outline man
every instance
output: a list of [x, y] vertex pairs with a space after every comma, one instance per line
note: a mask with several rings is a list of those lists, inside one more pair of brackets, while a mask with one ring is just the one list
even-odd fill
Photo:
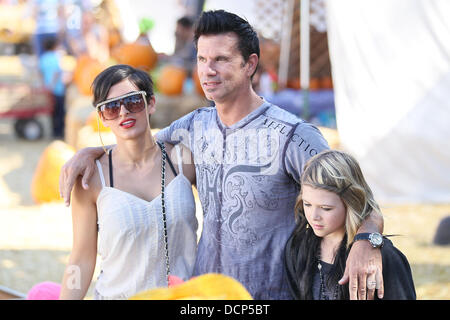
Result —
[[[188, 114], [160, 132], [157, 139], [169, 142], [181, 141], [191, 149], [196, 167], [197, 187], [204, 214], [203, 228], [194, 271], [195, 275], [212, 272], [227, 274], [241, 282], [249, 291], [255, 299], [290, 299], [283, 264], [282, 255], [286, 241], [295, 226], [293, 207], [299, 190], [299, 178], [306, 160], [329, 146], [317, 128], [265, 101], [254, 92], [250, 82], [259, 62], [259, 42], [256, 33], [247, 22], [234, 14], [219, 10], [202, 13], [197, 23], [194, 40], [197, 47], [197, 68], [202, 87], [207, 98], [215, 103], [215, 107], [201, 108]], [[350, 253], [343, 282], [350, 280], [350, 297], [355, 298], [373, 298], [375, 288], [366, 292], [367, 269], [375, 264], [381, 276], [381, 257], [378, 249], [373, 249], [368, 241], [359, 241], [354, 244]], [[77, 175], [84, 172], [83, 182], [87, 182], [94, 167], [87, 164], [102, 153], [101, 147], [93, 150], [83, 150], [63, 168], [61, 179], [62, 193], [67, 202], [73, 182]], [[371, 215], [358, 232], [380, 232], [383, 227], [382, 217]], [[378, 281], [379, 295], [383, 294], [382, 281]]]

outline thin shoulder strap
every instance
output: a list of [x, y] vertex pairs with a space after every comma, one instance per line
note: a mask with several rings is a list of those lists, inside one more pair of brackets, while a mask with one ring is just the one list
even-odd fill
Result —
[[[170, 158], [168, 154], [166, 154], [166, 158], [168, 161], [170, 167], [175, 177], [176, 175], [177, 177], [177, 173]], [[162, 150], [162, 146], [158, 141], [158, 144]]]
[[108, 154], [109, 160], [109, 171], [110, 187], [112, 188], [114, 187], [113, 180], [113, 176], [112, 159], [112, 149], [110, 149]]
[[100, 178], [102, 185], [102, 187], [105, 187], [106, 186], [103, 174], [102, 167], [99, 160], [96, 160], [96, 164], [98, 168]]
[[179, 173], [182, 174], [183, 174], [183, 170], [182, 163], [183, 163], [180, 150], [179, 144], [178, 143], [175, 147], [177, 153], [178, 165]]

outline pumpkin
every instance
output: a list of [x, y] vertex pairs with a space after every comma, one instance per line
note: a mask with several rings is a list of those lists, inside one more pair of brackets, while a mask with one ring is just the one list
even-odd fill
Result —
[[167, 288], [158, 288], [149, 290], [138, 294], [130, 298], [130, 300], [252, 300], [251, 296], [241, 283], [234, 279], [228, 276], [220, 274], [209, 273], [193, 278], [186, 282]]
[[183, 87], [187, 74], [185, 69], [181, 67], [169, 64], [162, 67], [157, 81], [157, 86], [160, 93], [170, 96], [180, 95], [183, 91]]
[[311, 78], [310, 81], [309, 89], [312, 91], [317, 90], [321, 89], [320, 88], [320, 82], [319, 78]]
[[[296, 89], [296, 90], [301, 89], [301, 83], [299, 78], [295, 78], [291, 79], [288, 79], [287, 84], [286, 83], [287, 88]], [[320, 78], [312, 78], [310, 79], [309, 90], [317, 90], [321, 88]]]
[[114, 50], [112, 54], [118, 64], [124, 64], [147, 71], [149, 71], [154, 68], [156, 64], [158, 59], [157, 54], [151, 45], [151, 44], [146, 45], [139, 43], [135, 42], [121, 45]]
[[205, 95], [203, 90], [201, 84], [198, 74], [197, 68], [195, 67], [193, 71], [192, 76], [194, 83], [195, 90], [199, 95], [203, 96]]
[[104, 69], [100, 62], [92, 58], [87, 55], [81, 55], [77, 60], [77, 64], [75, 68], [73, 76], [73, 80], [80, 93], [87, 96], [92, 95], [91, 85], [97, 75]]
[[[108, 127], [105, 127], [101, 119], [97, 120], [98, 119], [96, 110], [93, 110], [89, 115], [89, 116], [86, 121], [86, 125], [90, 126], [94, 132], [99, 132], [97, 131], [104, 132], [109, 132], [112, 130]], [[99, 129], [100, 126], [100, 131]]]
[[37, 203], [42, 203], [62, 200], [59, 193], [59, 178], [61, 169], [65, 162], [67, 162], [75, 153], [75, 149], [71, 146], [59, 140], [56, 140], [49, 145], [44, 151], [40, 158], [32, 179], [31, 188], [31, 193], [33, 200]]
[[329, 76], [325, 76], [320, 79], [320, 87], [323, 89], [332, 89], [333, 87], [332, 78]]
[[293, 79], [288, 79], [286, 85], [287, 88], [295, 89], [297, 90], [301, 88], [300, 78], [295, 78]]
[[108, 43], [109, 49], [112, 49], [119, 45], [122, 41], [122, 38], [120, 32], [117, 28], [112, 28], [108, 30]]

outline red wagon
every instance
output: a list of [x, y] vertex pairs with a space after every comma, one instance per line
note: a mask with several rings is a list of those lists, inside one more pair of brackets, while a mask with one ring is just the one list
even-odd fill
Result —
[[36, 116], [44, 114], [49, 114], [53, 113], [54, 103], [53, 95], [46, 89], [42, 87], [33, 87], [27, 84], [0, 84], [0, 118], [11, 118], [15, 119], [14, 129], [17, 135], [28, 140], [36, 140], [42, 138], [44, 131], [43, 126], [36, 118]]

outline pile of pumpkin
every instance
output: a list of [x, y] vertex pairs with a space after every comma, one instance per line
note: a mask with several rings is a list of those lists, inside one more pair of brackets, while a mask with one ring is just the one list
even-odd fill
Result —
[[[108, 63], [109, 65], [118, 64], [126, 64], [146, 71], [151, 73], [153, 77], [158, 76], [152, 80], [156, 83], [156, 90], [161, 93], [168, 96], [173, 96], [180, 95], [183, 91], [183, 86], [188, 74], [185, 69], [176, 65], [168, 64], [157, 67], [158, 60], [158, 56], [150, 43], [146, 44], [137, 41], [130, 43], [119, 44], [111, 50], [111, 59]], [[76, 66], [73, 75], [73, 82], [76, 86], [81, 94], [86, 95], [91, 95], [91, 84], [97, 75], [108, 66], [103, 64], [87, 55], [82, 55], [77, 60]], [[193, 80], [195, 84], [195, 89], [198, 94], [203, 94], [198, 77], [196, 72], [193, 72]]]
[[[327, 75], [327, 76], [318, 77], [314, 77], [310, 79], [309, 88], [309, 90], [313, 91], [318, 90], [328, 90], [333, 89], [333, 86], [332, 77]], [[288, 79], [287, 83], [287, 87], [289, 88], [296, 89], [301, 89], [300, 83], [300, 79], [299, 78], [296, 78], [292, 79]]]

